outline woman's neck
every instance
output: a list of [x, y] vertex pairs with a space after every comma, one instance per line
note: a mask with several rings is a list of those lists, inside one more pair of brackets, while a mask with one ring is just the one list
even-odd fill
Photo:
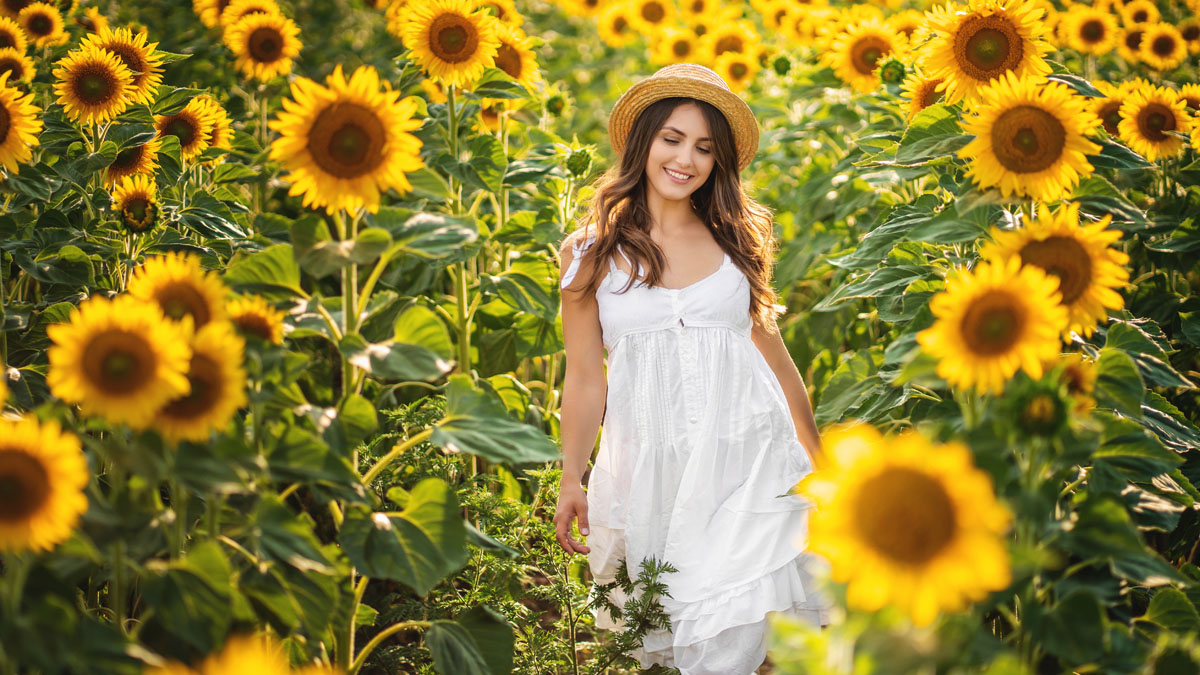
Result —
[[647, 208], [651, 217], [651, 231], [656, 230], [663, 234], [669, 234], [693, 227], [699, 219], [692, 207], [690, 199], [676, 200], [668, 200], [651, 190], [646, 194]]

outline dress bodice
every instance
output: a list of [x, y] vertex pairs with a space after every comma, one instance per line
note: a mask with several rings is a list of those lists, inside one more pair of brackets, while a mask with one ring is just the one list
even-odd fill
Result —
[[[692, 328], [721, 327], [729, 328], [748, 337], [751, 330], [749, 281], [726, 252], [719, 268], [705, 277], [682, 288], [669, 288], [645, 284], [645, 269], [639, 264], [637, 277], [627, 291], [622, 292], [630, 276], [610, 258], [609, 263], [610, 271], [597, 288], [596, 295], [605, 348], [611, 353], [627, 335], [649, 331], [675, 330], [685, 334]], [[580, 258], [595, 240], [594, 236], [573, 246], [574, 257], [560, 285], [568, 286], [578, 270]], [[618, 251], [632, 268], [632, 263], [618, 244]]]

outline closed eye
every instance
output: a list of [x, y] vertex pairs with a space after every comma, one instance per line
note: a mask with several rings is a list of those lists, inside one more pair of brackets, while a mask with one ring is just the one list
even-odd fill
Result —
[[[668, 138], [663, 140], [669, 144], [676, 145], [679, 141], [675, 139], [670, 139]], [[711, 150], [704, 148], [698, 148], [696, 149], [706, 154], [710, 154]]]

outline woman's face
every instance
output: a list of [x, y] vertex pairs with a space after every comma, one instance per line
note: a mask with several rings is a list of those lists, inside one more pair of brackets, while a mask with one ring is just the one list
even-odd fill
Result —
[[690, 195], [707, 181], [715, 163], [708, 125], [698, 105], [691, 103], [685, 103], [676, 107], [653, 139], [647, 159], [646, 170], [649, 190], [656, 193], [666, 201], [688, 200]]

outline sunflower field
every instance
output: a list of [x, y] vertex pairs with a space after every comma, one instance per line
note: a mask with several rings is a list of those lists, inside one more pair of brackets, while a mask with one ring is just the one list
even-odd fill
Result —
[[[635, 599], [617, 608], [580, 557], [557, 546], [552, 519], [561, 479], [559, 429], [564, 359], [560, 312], [560, 250], [612, 155], [605, 132], [607, 110], [626, 87], [671, 62], [709, 65], [753, 107], [763, 131], [758, 156], [742, 178], [776, 216], [775, 286], [788, 307], [778, 325], [812, 396], [827, 463], [795, 487], [815, 500], [808, 547], [827, 558], [838, 619], [825, 630], [773, 615], [766, 673], [1200, 673], [1200, 224], [1200, 4], [1194, 0], [881, 0], [864, 4], [826, 0], [231, 0], [111, 2], [0, 0], [0, 584], [0, 674], [440, 673], [444, 675], [639, 673], [627, 652], [663, 621], [661, 564], [626, 570], [617, 583]], [[625, 632], [596, 630], [593, 611], [602, 604], [626, 616]]]

